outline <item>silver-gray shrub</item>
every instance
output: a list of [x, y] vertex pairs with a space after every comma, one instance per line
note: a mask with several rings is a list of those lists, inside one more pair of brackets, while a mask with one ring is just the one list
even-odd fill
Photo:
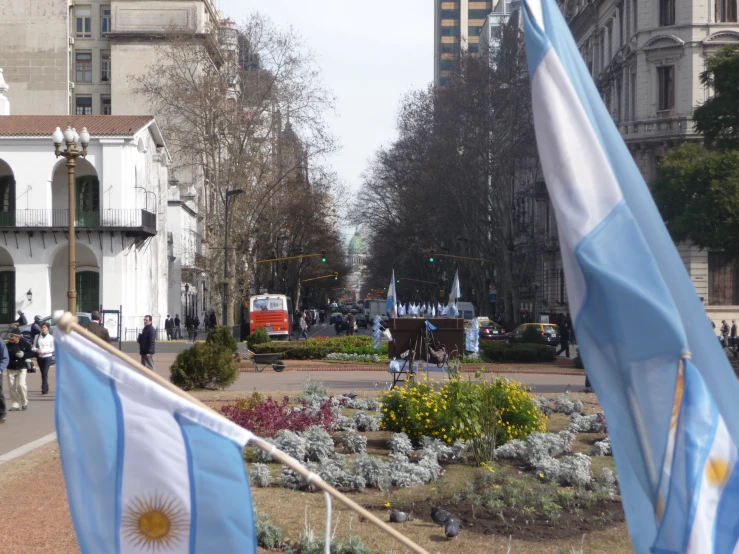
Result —
[[327, 431], [321, 427], [316, 426], [312, 426], [301, 434], [306, 441], [306, 454], [309, 459], [313, 461], [319, 461], [334, 454], [334, 441]]
[[316, 472], [323, 480], [332, 486], [340, 490], [347, 491], [355, 491], [360, 492], [364, 490], [366, 486], [366, 481], [364, 477], [355, 473], [347, 471], [346, 466], [346, 457], [338, 455], [332, 458], [325, 458], [320, 461]]
[[612, 456], [612, 448], [610, 440], [610, 437], [606, 437], [603, 441], [597, 441], [592, 445], [590, 453], [591, 456]]
[[307, 442], [305, 438], [289, 430], [284, 429], [277, 432], [274, 439], [276, 446], [285, 453], [302, 462], [306, 458], [307, 450]]
[[389, 448], [391, 452], [401, 454], [408, 456], [413, 452], [413, 445], [406, 433], [393, 433], [388, 443]]
[[543, 474], [546, 480], [558, 483], [567, 486], [571, 485], [578, 486], [587, 486], [592, 482], [591, 461], [591, 457], [581, 453], [577, 453], [566, 457], [560, 461], [548, 456], [537, 461], [535, 468], [537, 472]]
[[360, 411], [355, 414], [354, 420], [357, 430], [366, 432], [379, 431], [380, 429], [379, 425], [380, 419], [378, 416], [374, 416], [369, 414], [365, 412]]
[[389, 490], [391, 485], [389, 474], [388, 464], [378, 457], [363, 454], [354, 461], [353, 472], [357, 475], [362, 476], [365, 480], [367, 486], [376, 488], [383, 492]]
[[[258, 447], [254, 447], [253, 450], [254, 461], [261, 463], [270, 463], [274, 461], [271, 455], [267, 452]], [[264, 441], [268, 443], [277, 446], [274, 440], [269, 438], [265, 438]]]
[[524, 440], [513, 439], [504, 445], [496, 448], [495, 454], [497, 458], [509, 458], [518, 459], [532, 465], [536, 465], [539, 460], [546, 457], [555, 457], [565, 453], [571, 452], [571, 447], [577, 435], [567, 430], [563, 430], [558, 433], [543, 433], [537, 432], [533, 433]]
[[328, 401], [329, 397], [328, 391], [325, 385], [322, 381], [316, 381], [308, 377], [303, 384], [303, 391], [297, 398], [297, 402], [304, 402], [309, 405], [315, 403], [319, 404]]
[[360, 410], [368, 410], [368, 405], [367, 400], [357, 397], [348, 400], [345, 406], [346, 408]]
[[353, 419], [348, 417], [341, 414], [338, 414], [334, 420], [333, 430], [338, 431], [342, 431], [352, 429], [356, 429], [356, 425]]
[[400, 487], [410, 487], [424, 485], [426, 482], [423, 477], [425, 476], [423, 472], [419, 472], [417, 464], [412, 464], [406, 456], [398, 453], [390, 453], [388, 466], [390, 479], [392, 485]]
[[589, 432], [600, 433], [605, 431], [605, 428], [602, 422], [598, 420], [598, 414], [583, 416], [578, 413], [574, 413], [570, 415], [571, 422], [568, 428], [576, 432]]
[[268, 467], [262, 463], [253, 463], [249, 472], [250, 481], [259, 487], [269, 487], [273, 480]]
[[366, 452], [367, 444], [367, 438], [359, 434], [355, 429], [351, 428], [343, 432], [342, 437], [342, 444], [345, 453], [353, 453], [362, 454]]
[[554, 411], [558, 413], [563, 413], [568, 415], [581, 412], [584, 408], [582, 401], [578, 400], [573, 401], [570, 397], [569, 393], [564, 393], [558, 397], [555, 401]]
[[456, 439], [452, 446], [452, 459], [457, 460], [465, 460], [467, 457], [467, 453], [471, 443]]
[[433, 455], [437, 461], [444, 461], [453, 457], [454, 449], [441, 440], [425, 436], [421, 437], [421, 446], [422, 448], [421, 457], [427, 453]]

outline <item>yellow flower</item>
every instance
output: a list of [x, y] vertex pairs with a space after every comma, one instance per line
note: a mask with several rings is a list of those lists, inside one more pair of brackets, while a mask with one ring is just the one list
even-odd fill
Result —
[[388, 501], [387, 500], [384, 504], [384, 505], [386, 508], [390, 508], [391, 507], [391, 503]]

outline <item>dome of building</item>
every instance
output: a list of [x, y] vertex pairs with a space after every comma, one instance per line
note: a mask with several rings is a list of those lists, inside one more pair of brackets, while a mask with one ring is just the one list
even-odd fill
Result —
[[366, 255], [367, 251], [366, 245], [364, 240], [357, 230], [354, 235], [350, 241], [348, 249], [348, 253], [350, 256], [355, 255]]

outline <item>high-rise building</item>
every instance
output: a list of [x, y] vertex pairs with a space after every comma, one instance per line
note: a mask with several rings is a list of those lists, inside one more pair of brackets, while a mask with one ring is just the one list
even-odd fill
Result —
[[503, 27], [514, 17], [519, 27], [523, 30], [523, 20], [520, 13], [520, 0], [497, 0], [492, 12], [487, 16], [479, 36], [479, 50], [481, 55], [492, 60], [494, 60], [500, 47], [502, 37]]
[[435, 84], [444, 85], [458, 65], [460, 56], [463, 52], [474, 54], [479, 53], [479, 35], [488, 15], [492, 10], [492, 1], [477, 1], [467, 0], [449, 1], [435, 0], [434, 79]]

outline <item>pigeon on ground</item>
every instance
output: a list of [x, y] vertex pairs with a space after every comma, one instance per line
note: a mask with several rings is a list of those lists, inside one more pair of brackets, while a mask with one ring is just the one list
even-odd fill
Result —
[[437, 525], [444, 526], [447, 521], [448, 520], [453, 517], [451, 513], [447, 511], [437, 507], [432, 507], [431, 511], [431, 515], [432, 519]]
[[352, 399], [356, 398], [358, 395], [357, 393], [353, 392], [348, 392], [350, 393], [345, 393], [343, 396], [347, 398]]
[[410, 520], [411, 518], [410, 514], [396, 509], [392, 509], [390, 513], [390, 522], [395, 523], [403, 523]]
[[454, 538], [459, 535], [460, 529], [460, 524], [459, 520], [455, 519], [454, 517], [450, 517], [445, 524], [445, 534], [448, 539]]

